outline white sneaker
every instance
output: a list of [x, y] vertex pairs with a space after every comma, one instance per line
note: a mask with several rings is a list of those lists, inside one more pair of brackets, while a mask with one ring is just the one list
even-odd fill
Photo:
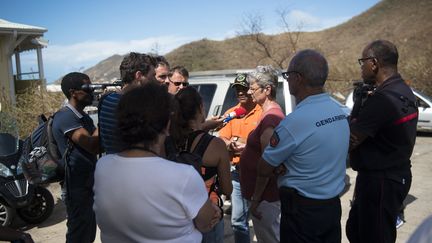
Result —
[[404, 220], [399, 216], [397, 216], [396, 223], [396, 229], [400, 228], [404, 223]]

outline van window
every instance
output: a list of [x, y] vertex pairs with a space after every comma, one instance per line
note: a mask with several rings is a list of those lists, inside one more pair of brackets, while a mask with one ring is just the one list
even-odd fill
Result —
[[206, 116], [207, 118], [210, 108], [210, 106], [212, 102], [217, 86], [216, 84], [192, 84], [191, 86], [195, 88], [200, 94], [203, 100]]
[[[229, 88], [227, 92], [226, 96], [224, 100], [223, 108], [222, 109], [222, 113], [224, 113], [230, 108], [238, 104], [238, 101], [236, 97], [235, 90], [236, 89], [230, 88]], [[278, 85], [276, 95], [277, 102], [281, 107], [284, 114], [286, 114], [285, 105], [285, 101], [283, 87], [283, 83], [279, 82], [278, 81]]]
[[236, 95], [236, 91], [235, 89], [230, 87], [228, 90], [226, 95], [224, 101], [222, 109], [222, 114], [224, 114], [229, 108], [233, 107], [238, 104], [238, 101]]
[[416, 96], [417, 102], [419, 107], [425, 108], [429, 108], [430, 106], [422, 99], [418, 96]]

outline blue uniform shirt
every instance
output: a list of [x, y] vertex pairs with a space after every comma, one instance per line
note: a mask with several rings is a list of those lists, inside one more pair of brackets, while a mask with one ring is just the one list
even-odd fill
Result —
[[276, 128], [270, 143], [265, 150], [262, 157], [266, 161], [271, 165], [275, 167], [284, 164], [287, 169], [286, 174], [278, 178], [278, 186], [292, 187], [298, 190], [299, 194], [309, 198], [318, 199], [327, 199], [335, 197], [343, 190], [345, 173], [350, 131], [346, 115], [337, 103], [330, 98], [328, 94], [327, 93], [310, 96], [299, 103], [294, 111], [287, 116]]

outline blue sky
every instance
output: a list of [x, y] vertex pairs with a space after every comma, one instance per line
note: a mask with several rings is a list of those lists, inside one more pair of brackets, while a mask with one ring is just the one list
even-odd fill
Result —
[[[48, 48], [43, 49], [43, 56], [46, 80], [51, 82], [72, 71], [82, 71], [92, 66], [113, 54], [124, 54], [131, 51], [146, 52], [157, 50], [159, 54], [164, 54], [188, 42], [205, 38], [216, 40], [222, 40], [233, 37], [242, 29], [242, 22], [247, 14], [261, 15], [263, 20], [263, 32], [269, 34], [281, 32], [282, 28], [276, 10], [281, 9], [287, 10], [291, 28], [295, 29], [301, 22], [303, 31], [313, 31], [325, 29], [342, 23], [374, 6], [379, 0], [329, 0], [325, 1], [313, 0], [284, 0], [221, 0], [217, 1], [193, 0], [176, 1], [172, 0], [159, 1], [129, 0], [118, 1], [106, 0], [75, 0], [71, 1], [51, 0], [36, 1], [32, 0], [10, 0], [2, 2], [0, 10], [0, 18], [8, 21], [42, 27], [48, 29], [44, 36], [49, 42]], [[22, 55], [23, 72], [28, 72], [37, 69], [35, 53], [30, 52]]]

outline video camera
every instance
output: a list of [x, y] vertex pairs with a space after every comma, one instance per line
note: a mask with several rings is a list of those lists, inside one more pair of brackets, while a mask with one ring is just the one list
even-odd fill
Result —
[[357, 101], [364, 101], [376, 88], [374, 85], [370, 84], [368, 84], [362, 81], [358, 81], [353, 84], [354, 86], [353, 98], [354, 103]]
[[97, 92], [98, 91], [102, 91], [99, 93], [101, 93], [108, 87], [123, 87], [123, 83], [122, 80], [116, 80], [115, 82], [111, 83], [104, 83], [86, 84], [82, 85], [81, 89], [86, 92], [91, 93]]
[[111, 83], [101, 83], [87, 84], [83, 84], [81, 87], [82, 90], [93, 95], [93, 106], [97, 107], [99, 102], [100, 97], [105, 93], [107, 88], [110, 87], [116, 87], [121, 89], [122, 88], [124, 84], [122, 81], [123, 80], [116, 80], [115, 82]]
[[353, 118], [357, 117], [357, 116], [360, 111], [360, 110], [364, 103], [371, 94], [375, 91], [376, 87], [375, 85], [369, 84], [366, 83], [362, 81], [359, 81], [354, 83], [353, 100], [354, 104], [352, 109], [351, 116]]

